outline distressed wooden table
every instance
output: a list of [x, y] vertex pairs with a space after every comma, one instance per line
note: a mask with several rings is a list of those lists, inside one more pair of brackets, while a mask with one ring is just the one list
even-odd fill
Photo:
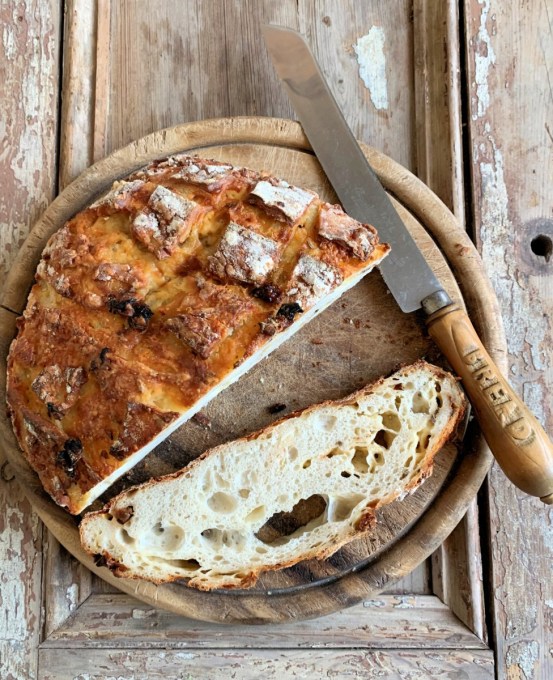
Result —
[[[501, 303], [510, 350], [510, 379], [552, 434], [553, 217], [549, 192], [553, 178], [552, 5], [547, 2], [503, 3], [498, 0], [264, 0], [150, 0], [20, 0], [8, 0], [1, 5], [3, 53], [0, 63], [1, 150], [0, 155], [0, 268], [4, 276], [30, 227], [58, 191], [95, 160], [146, 132], [189, 120], [245, 114], [294, 117], [258, 37], [260, 20], [298, 27], [309, 39], [342, 109], [357, 136], [414, 171], [445, 201], [474, 238]], [[223, 627], [190, 621], [149, 607], [107, 586], [64, 552], [34, 514], [5, 465], [0, 466], [0, 678], [212, 678], [241, 677], [478, 678], [553, 679], [553, 510], [515, 490], [496, 467], [458, 528], [432, 557], [388, 593], [342, 612], [316, 620], [265, 627]]]

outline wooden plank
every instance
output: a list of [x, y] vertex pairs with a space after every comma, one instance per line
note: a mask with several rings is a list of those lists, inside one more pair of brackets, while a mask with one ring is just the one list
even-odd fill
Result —
[[482, 640], [487, 640], [483, 583], [482, 562], [478, 517], [478, 508], [476, 498], [470, 505], [466, 515], [452, 533], [432, 556], [432, 577], [433, 591], [457, 616], [465, 624]]
[[275, 625], [255, 626], [236, 625], [223, 627], [187, 619], [172, 613], [150, 607], [127, 595], [120, 594], [114, 595], [103, 594], [90, 596], [66, 623], [50, 634], [40, 647], [77, 648], [85, 647], [126, 648], [201, 648], [218, 649], [238, 647], [251, 648], [285, 648], [310, 647], [335, 649], [351, 647], [372, 649], [449, 648], [486, 649], [486, 645], [468, 630], [436, 596], [382, 596], [320, 619]]
[[[99, 5], [111, 5], [111, 32], [100, 32], [101, 46], [98, 54], [111, 53], [110, 63], [100, 83], [97, 79], [96, 108], [103, 112], [95, 130], [97, 158], [152, 131], [187, 121], [234, 115], [259, 115], [293, 117], [290, 106], [273, 70], [261, 41], [259, 23], [270, 22], [295, 27], [297, 23], [297, 4], [295, 0], [237, 2], [230, 0], [214, 3], [204, 3], [192, 0], [157, 2], [154, 18], [150, 5], [126, 0], [110, 3], [106, 0]], [[109, 100], [109, 112], [105, 114], [104, 107]]]
[[60, 188], [64, 188], [93, 162], [94, 126], [94, 100], [95, 82], [93, 75], [96, 69], [96, 36], [92, 28], [96, 22], [96, 0], [65, 0], [65, 9], [63, 63], [63, 91], [60, 130], [60, 149], [59, 180]]
[[77, 610], [90, 594], [91, 590], [91, 572], [65, 550], [50, 531], [46, 530], [44, 534], [44, 568], [43, 588], [44, 612], [43, 635], [47, 636], [65, 622], [71, 614]]
[[[0, 8], [0, 18], [2, 26], [3, 58], [0, 64], [0, 99], [2, 103], [0, 169], [2, 188], [0, 196], [0, 277], [2, 281], [31, 225], [52, 198], [55, 188], [58, 83], [60, 26], [59, 2], [55, 0], [27, 0], [19, 3], [3, 3]], [[0, 576], [0, 677], [7, 679], [37, 678], [37, 651], [41, 622], [42, 525], [5, 464], [4, 454], [0, 451], [0, 562], [2, 569]], [[12, 321], [2, 318], [3, 325]]]
[[[463, 173], [460, 68], [460, 44], [458, 6], [454, 0], [438, 3], [425, 0], [415, 0], [413, 4], [415, 109], [417, 156], [417, 174], [444, 202], [454, 213], [461, 228], [465, 229], [465, 191]], [[485, 615], [477, 503], [475, 499], [461, 522], [435, 553], [432, 558], [432, 589], [479, 638], [485, 639]]]
[[[510, 351], [511, 381], [552, 434], [553, 355], [550, 347], [553, 333], [553, 268], [546, 256], [553, 230], [550, 195], [553, 164], [551, 129], [553, 43], [551, 3], [503, 3], [498, 0], [465, 0], [468, 83], [470, 95], [470, 137], [474, 198], [473, 214], [476, 234], [487, 270], [500, 300]], [[490, 590], [499, 678], [546, 679], [553, 678], [553, 582], [551, 578], [553, 510], [517, 491], [494, 466], [488, 489], [489, 508]]]
[[60, 21], [58, 0], [26, 0], [18, 3], [1, 3], [0, 12], [4, 58], [0, 64], [0, 99], [3, 111], [0, 127], [2, 142], [0, 156], [0, 176], [2, 180], [2, 191], [0, 195], [0, 281], [3, 280], [31, 226], [53, 197], [55, 184]]
[[0, 576], [0, 677], [6, 679], [37, 678], [37, 648], [39, 640], [41, 617], [41, 566], [42, 558], [41, 541], [43, 530], [42, 524], [21, 491], [5, 458], [4, 454], [0, 451], [0, 562], [2, 569]]
[[[393, 550], [389, 550], [364, 569], [318, 591], [314, 587], [315, 581], [341, 574], [356, 566], [381, 544], [388, 547], [405, 525], [418, 516], [440, 486], [455, 454], [451, 447], [439, 457], [433, 475], [420, 491], [392, 509], [380, 513], [376, 531], [366, 541], [357, 542], [324, 564], [312, 563], [284, 573], [267, 574], [257, 589], [238, 596], [208, 597], [195, 591], [168, 587], [155, 589], [148, 584], [119, 582], [122, 589], [138, 589], [142, 597], [154, 597], [156, 603], [194, 617], [215, 620], [237, 616], [241, 621], [309, 616], [333, 611], [381, 589], [395, 577], [400, 577], [426, 558], [463, 515], [472, 490], [480, 485], [483, 471], [487, 470], [486, 459], [481, 455], [472, 463], [464, 456], [453, 482], [457, 483], [457, 494], [448, 494], [449, 482], [439, 490], [440, 499], [408, 533], [403, 535]], [[267, 160], [267, 146], [237, 144], [251, 140], [256, 130], [265, 132], [259, 138], [276, 144], [271, 162], [287, 177], [311, 177], [310, 186], [317, 186], [320, 171], [311, 156], [293, 150], [303, 139], [299, 125], [269, 119], [240, 119], [221, 121], [214, 153], [224, 154], [227, 159], [241, 159], [247, 151], [256, 165]], [[154, 158], [171, 149], [185, 147], [188, 139], [198, 146], [202, 136], [212, 142], [216, 124], [203, 122], [178, 127], [163, 134], [155, 134], [137, 144], [142, 160], [137, 160], [136, 150], [131, 147], [111, 156], [88, 171], [59, 198], [37, 226], [37, 236], [60, 223], [50, 215], [55, 210], [70, 215], [90, 195], [106, 184], [106, 172], [117, 177], [116, 168], [132, 168], [147, 158], [150, 152]], [[341, 368], [345, 374], [335, 383], [340, 390], [352, 389], [368, 365], [375, 374], [385, 373], [410, 352], [413, 359], [425, 353], [413, 340], [420, 334], [420, 326], [410, 332], [409, 350], [403, 345], [379, 355], [370, 349], [381, 339], [378, 330], [375, 339], [360, 343], [353, 361], [336, 363], [332, 349], [327, 359], [328, 369], [310, 377], [310, 388], [305, 392], [303, 384], [288, 383], [290, 398], [312, 400], [316, 388], [320, 399], [328, 388], [328, 375]], [[452, 220], [439, 201], [413, 175], [373, 150], [370, 155], [385, 184], [410, 206], [412, 195], [416, 200], [413, 210], [425, 211], [428, 228], [445, 250], [459, 242], [460, 235], [448, 244]], [[414, 322], [413, 318], [401, 315], [393, 322], [383, 322], [384, 315], [398, 314], [398, 309], [384, 303], [385, 295], [382, 287], [370, 293], [366, 286], [383, 285], [378, 279], [369, 278], [348, 297], [353, 308], [395, 330], [396, 337], [401, 337], [401, 324]], [[221, 426], [211, 428], [214, 436], [234, 436], [233, 425], [242, 422], [239, 394], [226, 393], [222, 412], [211, 411], [213, 423], [221, 416]], [[50, 527], [55, 527], [57, 537], [82, 559], [78, 535], [68, 517], [59, 509], [43, 506]], [[406, 223], [412, 226], [430, 260], [436, 263], [445, 284], [449, 282], [452, 295], [459, 295], [445, 261], [440, 261], [438, 250], [427, 235], [405, 214]], [[246, 377], [246, 388], [241, 382], [240, 391], [251, 396], [261, 389], [260, 400], [279, 372], [277, 358], [277, 370], [264, 363], [265, 384], [261, 386], [254, 375]], [[197, 430], [193, 426], [186, 441], [184, 429], [179, 435], [178, 446], [165, 451], [166, 459], [180, 451], [200, 453]], [[265, 591], [306, 584], [310, 587], [296, 589], [268, 600]], [[266, 417], [266, 411], [249, 412], [248, 427], [252, 427], [251, 418]], [[13, 451], [13, 465], [23, 474], [20, 455]], [[308, 336], [304, 337], [308, 346], [302, 356], [314, 352]], [[461, 481], [467, 472], [474, 482], [464, 486]], [[326, 334], [323, 317], [316, 338]], [[480, 283], [479, 270], [476, 266], [471, 273]], [[364, 331], [360, 327], [353, 336], [358, 339]], [[447, 512], [439, 512], [440, 503], [446, 504]], [[223, 145], [226, 134], [234, 144]], [[387, 560], [385, 568], [380, 569], [380, 558]], [[298, 380], [296, 372], [289, 372], [291, 380]], [[345, 331], [335, 329], [336, 338]], [[389, 364], [377, 365], [381, 358]], [[371, 312], [371, 304], [380, 305]], [[32, 271], [27, 269], [27, 276], [32, 278]], [[33, 477], [31, 488], [37, 483]]]
[[[63, 69], [60, 145], [59, 186], [61, 191], [92, 162], [92, 97], [94, 90], [92, 75], [95, 58], [92, 47], [94, 37], [90, 29], [96, 18], [95, 3], [91, 0], [67, 0], [65, 10]], [[43, 594], [44, 610], [43, 635], [47, 636], [67, 619], [91, 593], [92, 574], [65, 550], [50, 531], [46, 530], [44, 534]], [[79, 136], [69, 134], [70, 130], [79, 130]]]
[[414, 570], [409, 574], [401, 579], [386, 590], [386, 594], [407, 594], [420, 595], [432, 593], [431, 580], [431, 564], [429, 559], [422, 563]]
[[382, 151], [412, 171], [416, 171], [416, 150], [414, 121], [413, 58], [413, 27], [411, 19], [412, 0], [394, 0], [390, 2], [359, 2], [355, 0], [343, 0], [337, 4], [334, 0], [298, 0], [299, 28], [309, 41], [341, 109], [356, 137]]
[[493, 679], [493, 658], [490, 650], [396, 650], [375, 652], [356, 650], [331, 651], [318, 649], [316, 655], [310, 650], [254, 650], [235, 649], [222, 652], [206, 650], [173, 651], [127, 650], [70, 650], [62, 654], [52, 648], [40, 651], [40, 680], [66, 680], [85, 677], [89, 680], [103, 680], [107, 677], [115, 677], [119, 680], [153, 680], [166, 677], [191, 679], [208, 678], [214, 680], [238, 677], [244, 680], [263, 677], [268, 679], [334, 677], [347, 678], [429, 678], [446, 680], [455, 677], [469, 677], [473, 680]]
[[465, 199], [464, 192], [461, 118], [460, 45], [458, 6], [454, 0], [436, 3], [431, 0], [414, 0], [413, 4], [415, 121], [416, 129], [416, 174], [439, 196], [455, 215], [461, 227], [464, 228], [464, 213]]

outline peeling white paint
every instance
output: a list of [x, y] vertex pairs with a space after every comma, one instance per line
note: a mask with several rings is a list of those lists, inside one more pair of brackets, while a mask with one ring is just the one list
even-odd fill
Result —
[[3, 30], [2, 40], [4, 51], [4, 58], [8, 61], [14, 59], [17, 53], [17, 48], [16, 41], [14, 33], [13, 26], [9, 24], [5, 24]]
[[535, 666], [538, 660], [539, 652], [539, 644], [534, 640], [530, 641], [520, 641], [510, 646], [506, 655], [506, 661], [508, 669], [508, 675], [510, 678], [509, 667], [514, 666], [518, 666], [522, 672], [525, 679], [530, 680], [535, 679]]
[[480, 18], [480, 24], [476, 42], [475, 63], [476, 109], [473, 108], [472, 118], [475, 120], [483, 117], [489, 107], [490, 101], [488, 81], [489, 70], [492, 65], [496, 63], [496, 56], [491, 42], [491, 38], [487, 28], [487, 22], [490, 9], [491, 0], [479, 0], [479, 4], [483, 6]]
[[[497, 146], [491, 132], [490, 126], [487, 122], [484, 127], [486, 137], [487, 155], [479, 148], [475, 151], [474, 159], [479, 165], [482, 184], [481, 238], [482, 242], [482, 258], [493, 286], [498, 295], [503, 310], [512, 310], [503, 315], [503, 319], [510, 353], [523, 359], [525, 363], [525, 373], [531, 376], [535, 372], [541, 372], [547, 369], [547, 345], [550, 334], [548, 317], [535, 315], [531, 323], [525, 324], [519, 320], [526, 318], [526, 307], [528, 299], [539, 298], [540, 292], [532, 289], [534, 285], [531, 279], [523, 290], [517, 279], [517, 268], [513, 250], [513, 240], [514, 226], [509, 216], [508, 195], [504, 174], [504, 162], [502, 152]], [[540, 412], [543, 408], [544, 398], [542, 385], [528, 381], [525, 387], [525, 395], [531, 409]], [[480, 154], [490, 156], [491, 160], [480, 160]]]
[[386, 603], [382, 600], [369, 600], [363, 602], [363, 607], [366, 608], [381, 607], [385, 607]]
[[122, 675], [117, 676], [97, 675], [96, 674], [92, 675], [88, 673], [84, 673], [74, 676], [72, 680], [138, 680], [135, 674], [122, 676]]
[[77, 608], [79, 603], [78, 598], [79, 589], [77, 584], [73, 583], [67, 588], [66, 593], [66, 599], [68, 606], [69, 611], [73, 611]]
[[0, 576], [0, 587], [2, 603], [0, 625], [2, 640], [19, 641], [24, 641], [28, 634], [28, 630], [21, 582], [28, 570], [28, 566], [25, 562], [26, 547], [23, 529], [25, 518], [19, 508], [15, 507], [9, 510], [6, 523], [10, 525], [10, 530], [0, 534], [0, 562], [3, 566]]
[[157, 613], [155, 609], [151, 609], [147, 610], [134, 608], [132, 611], [132, 619], [145, 619], [155, 617]]
[[542, 410], [544, 402], [546, 398], [543, 385], [538, 382], [533, 381], [523, 383], [523, 388], [522, 397], [525, 403], [533, 413], [538, 413]]
[[415, 598], [408, 596], [401, 596], [398, 603], [394, 607], [398, 609], [412, 609], [415, 605]]
[[354, 48], [359, 66], [359, 74], [369, 92], [373, 104], [377, 110], [388, 110], [388, 99], [386, 71], [386, 61], [384, 49], [385, 37], [383, 28], [376, 26], [372, 26], [369, 33], [359, 38]]

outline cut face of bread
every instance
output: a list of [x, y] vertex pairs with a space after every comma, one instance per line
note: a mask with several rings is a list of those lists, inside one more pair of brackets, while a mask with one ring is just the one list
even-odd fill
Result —
[[109, 193], [73, 218], [51, 237], [37, 270], [36, 279], [8, 358], [8, 405], [19, 444], [49, 494], [72, 513], [79, 513], [177, 427], [329, 305], [383, 259], [390, 247], [380, 243], [375, 229], [349, 219], [339, 207], [323, 203], [315, 193], [247, 169], [182, 155], [156, 162], [115, 185]]
[[122, 492], [101, 511], [86, 515], [80, 526], [82, 546], [121, 577], [142, 578], [158, 583], [188, 578], [189, 585], [203, 590], [252, 586], [260, 572], [292, 565], [303, 559], [328, 557], [342, 545], [368, 530], [375, 520], [375, 509], [411, 492], [431, 473], [433, 458], [451, 434], [464, 413], [465, 399], [455, 379], [450, 375], [421, 361], [342, 400], [311, 407], [248, 437], [216, 447], [179, 472]]

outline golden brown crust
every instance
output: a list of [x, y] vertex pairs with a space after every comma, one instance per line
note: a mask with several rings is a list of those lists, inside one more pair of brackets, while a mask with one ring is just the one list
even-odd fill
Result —
[[[321, 237], [318, 232], [321, 203], [316, 195], [246, 169], [183, 155], [155, 162], [115, 186], [108, 194], [75, 216], [51, 237], [37, 269], [36, 279], [8, 358], [8, 402], [18, 442], [50, 495], [74, 514], [90, 503], [89, 492], [123, 465], [171, 422], [186, 411], [274, 335], [292, 324], [304, 311], [346, 279], [381, 259], [388, 250], [371, 231], [370, 248], [355, 251], [348, 243]], [[266, 193], [267, 186], [278, 191], [279, 213], [275, 218], [273, 196]]]

